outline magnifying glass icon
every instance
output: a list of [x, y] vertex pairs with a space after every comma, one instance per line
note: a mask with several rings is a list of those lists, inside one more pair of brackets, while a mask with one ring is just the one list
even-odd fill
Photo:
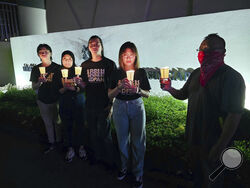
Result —
[[234, 170], [240, 167], [243, 161], [243, 156], [240, 150], [236, 148], [232, 147], [228, 147], [230, 148], [226, 148], [222, 153], [221, 158], [221, 163], [222, 163], [214, 172], [209, 175], [209, 179], [212, 181], [213, 181], [222, 173], [224, 169], [233, 170]]

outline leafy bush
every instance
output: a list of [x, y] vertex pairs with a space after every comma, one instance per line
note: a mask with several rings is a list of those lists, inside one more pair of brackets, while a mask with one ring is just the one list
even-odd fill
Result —
[[[176, 100], [172, 97], [168, 96], [151, 96], [151, 97], [143, 99], [145, 106], [147, 119], [146, 120], [147, 142], [147, 151], [149, 152], [153, 150], [156, 151], [156, 150], [165, 151], [167, 150], [176, 155], [183, 155], [186, 149], [186, 144], [184, 140], [184, 135], [186, 118], [187, 108], [187, 104], [181, 101]], [[0, 111], [1, 121], [8, 118], [8, 121], [14, 121], [18, 122], [22, 124], [27, 124], [34, 126], [38, 124], [42, 124], [40, 116], [39, 110], [36, 103], [36, 94], [31, 88], [19, 90], [15, 87], [8, 86], [8, 90], [4, 93], [5, 92], [0, 91]], [[250, 143], [249, 139], [241, 141], [235, 141], [234, 145], [242, 151], [244, 155], [246, 160], [250, 160]], [[250, 113], [246, 108], [244, 114], [242, 117], [241, 124], [249, 125], [250, 119]], [[112, 125], [112, 133], [115, 134], [114, 128]]]
[[156, 148], [163, 149], [170, 148], [176, 150], [173, 152], [182, 152], [182, 150], [185, 150], [185, 143], [183, 139], [185, 127], [187, 108], [186, 103], [176, 100], [172, 97], [168, 96], [162, 96], [160, 97], [156, 96], [152, 96], [143, 100], [145, 105], [147, 120], [146, 124], [147, 138], [147, 149], [150, 150]]
[[35, 119], [40, 117], [39, 110], [36, 103], [36, 95], [34, 91], [31, 88], [20, 90], [14, 87], [10, 87], [5, 93], [1, 92], [0, 93], [0, 112], [2, 117], [0, 118], [3, 120], [14, 120], [23, 122], [25, 119], [25, 123], [27, 120], [31, 121], [35, 120]]
[[248, 141], [246, 140], [242, 140], [244, 141], [235, 141], [234, 143], [234, 147], [238, 148], [241, 152], [242, 151], [244, 159], [244, 160], [249, 161], [250, 161], [250, 143], [249, 139]]

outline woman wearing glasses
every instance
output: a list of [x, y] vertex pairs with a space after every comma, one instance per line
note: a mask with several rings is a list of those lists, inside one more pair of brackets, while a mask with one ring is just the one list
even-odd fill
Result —
[[[119, 53], [119, 69], [111, 74], [111, 83], [109, 91], [109, 98], [111, 99], [115, 98], [113, 109], [113, 120], [115, 125], [120, 153], [121, 164], [117, 179], [120, 180], [124, 179], [127, 173], [128, 168], [129, 154], [130, 149], [132, 153], [132, 172], [134, 176], [135, 180], [132, 187], [142, 187], [143, 183], [142, 181], [144, 161], [144, 155], [146, 147], [146, 132], [145, 127], [146, 119], [144, 105], [142, 97], [149, 97], [150, 85], [146, 73], [144, 69], [139, 68], [139, 58], [136, 46], [130, 42], [125, 42], [121, 47]], [[131, 75], [126, 71], [130, 71]]]

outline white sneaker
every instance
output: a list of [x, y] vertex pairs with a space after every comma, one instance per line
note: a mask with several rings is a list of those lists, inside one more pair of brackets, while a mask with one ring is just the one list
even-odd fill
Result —
[[71, 162], [75, 155], [74, 149], [71, 147], [70, 147], [67, 152], [65, 158], [65, 159], [67, 162]]
[[86, 150], [85, 150], [83, 145], [82, 144], [79, 148], [79, 155], [80, 159], [85, 160], [87, 160], [87, 155]]

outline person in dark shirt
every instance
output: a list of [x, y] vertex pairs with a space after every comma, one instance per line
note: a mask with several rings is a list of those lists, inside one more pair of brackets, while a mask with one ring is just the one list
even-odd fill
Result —
[[174, 97], [181, 100], [188, 99], [188, 108], [185, 134], [188, 142], [191, 161], [193, 167], [194, 177], [194, 187], [223, 187], [223, 175], [221, 175], [214, 181], [209, 180], [209, 176], [216, 168], [219, 162], [220, 156], [225, 149], [230, 145], [233, 136], [239, 124], [244, 106], [245, 92], [245, 84], [241, 74], [236, 71], [232, 68], [224, 63], [224, 57], [226, 52], [224, 39], [216, 34], [210, 34], [204, 39], [199, 48], [198, 59], [200, 63], [200, 68], [195, 69], [191, 74], [184, 86], [179, 90], [172, 87], [170, 79], [167, 81], [161, 80], [161, 88], [166, 91], [167, 91]]
[[[77, 129], [76, 133], [77, 139], [77, 143], [79, 147], [79, 158], [86, 160], [87, 157], [83, 142], [84, 142], [83, 136], [84, 126], [84, 119], [85, 97], [83, 91], [77, 84], [75, 80], [76, 75], [75, 72], [75, 59], [74, 55], [71, 51], [67, 50], [62, 53], [61, 60], [62, 65], [60, 69], [55, 76], [55, 86], [59, 91], [60, 95], [59, 100], [59, 112], [62, 122], [64, 129], [64, 143], [68, 149], [65, 158], [66, 162], [71, 162], [75, 155], [75, 151], [73, 147], [73, 130], [74, 124]], [[68, 73], [67, 78], [63, 78], [61, 70], [67, 71]]]
[[[142, 97], [149, 97], [149, 90], [151, 89], [146, 73], [144, 69], [139, 68], [139, 58], [136, 46], [130, 42], [125, 42], [121, 47], [119, 53], [119, 69], [113, 72], [111, 76], [111, 83], [108, 95], [111, 100], [115, 97], [113, 108], [113, 119], [117, 135], [118, 142], [120, 153], [121, 165], [117, 177], [118, 181], [124, 179], [127, 173], [128, 167], [129, 156], [129, 152], [130, 148], [132, 152], [132, 172], [135, 178], [133, 186], [139, 188], [143, 186], [142, 175], [143, 177], [144, 156], [146, 148], [146, 131], [145, 126], [146, 122], [146, 118], [143, 100], [142, 101]], [[134, 71], [134, 75], [131, 76], [130, 80], [127, 79], [127, 71]]]
[[90, 157], [90, 163], [94, 164], [99, 161], [109, 166], [114, 164], [113, 157], [113, 144], [111, 134], [110, 124], [110, 120], [109, 115], [112, 104], [108, 97], [108, 87], [110, 80], [110, 76], [113, 71], [116, 70], [116, 66], [114, 62], [108, 58], [104, 57], [103, 46], [102, 40], [97, 36], [91, 36], [88, 42], [88, 47], [90, 58], [86, 61], [82, 63], [82, 77], [83, 81], [86, 85], [85, 89], [86, 93], [86, 104], [87, 124], [89, 129], [90, 149], [89, 155]]
[[[52, 61], [52, 51], [50, 46], [46, 44], [40, 44], [37, 48], [37, 53], [42, 63], [39, 64], [33, 67], [31, 72], [30, 79], [32, 83], [32, 88], [37, 94], [37, 102], [40, 112], [42, 118], [44, 122], [48, 138], [49, 146], [45, 151], [47, 153], [55, 148], [55, 143], [56, 139], [55, 136], [56, 134], [58, 139], [60, 132], [54, 130], [58, 130], [57, 123], [58, 115], [57, 106], [57, 102], [59, 94], [57, 90], [53, 87], [54, 79], [54, 74], [58, 70], [60, 66]], [[42, 75], [39, 69], [40, 67], [44, 67], [46, 73]]]

